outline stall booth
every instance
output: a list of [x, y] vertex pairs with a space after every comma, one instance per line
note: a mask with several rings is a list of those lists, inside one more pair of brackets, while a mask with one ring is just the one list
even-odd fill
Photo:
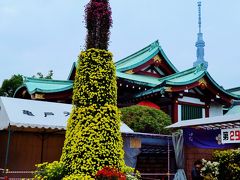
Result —
[[234, 113], [229, 113], [225, 115], [207, 118], [196, 119], [183, 121], [180, 121], [167, 127], [167, 128], [182, 129], [179, 131], [182, 136], [184, 142], [183, 145], [180, 149], [184, 151], [184, 157], [185, 155], [184, 163], [185, 167], [184, 169], [186, 173], [188, 179], [191, 179], [191, 170], [193, 167], [195, 161], [202, 158], [207, 159], [211, 159], [214, 150], [229, 149], [234, 149], [240, 147], [240, 112]]
[[[61, 154], [64, 141], [67, 122], [72, 108], [72, 104], [55, 103], [51, 102], [28, 100], [14, 98], [0, 97], [0, 178], [1, 176], [1, 172], [8, 170], [7, 174], [11, 177], [25, 177], [32, 176], [32, 173], [35, 169], [35, 164], [55, 161], [60, 159]], [[120, 129], [124, 142], [124, 147], [125, 155], [124, 159], [126, 164], [139, 170], [146, 177], [164, 177], [170, 179], [175, 171], [175, 161], [173, 152], [172, 137], [158, 134], [136, 133], [125, 124], [122, 121]]]
[[[4, 171], [9, 170], [8, 173], [15, 172], [28, 174], [35, 170], [35, 165], [40, 163], [56, 161], [60, 159], [61, 154], [64, 141], [67, 122], [72, 108], [71, 104], [56, 103], [21, 99], [14, 98], [0, 97], [0, 168]], [[122, 134], [127, 133], [134, 133], [126, 124], [122, 123], [121, 124], [120, 130]]]

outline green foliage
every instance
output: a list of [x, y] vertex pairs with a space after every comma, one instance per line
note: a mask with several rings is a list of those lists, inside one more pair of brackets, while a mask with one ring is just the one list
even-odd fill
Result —
[[230, 149], [229, 150], [219, 151], [215, 151], [213, 155], [213, 158], [214, 160], [219, 162], [219, 174], [218, 179], [221, 180], [239, 180], [240, 174], [240, 149], [234, 149], [236, 150]]
[[164, 134], [168, 134], [171, 132], [170, 130], [165, 128], [167, 126], [171, 124], [171, 118], [165, 113], [163, 111], [148, 107], [144, 106], [133, 105], [133, 106], [121, 108], [121, 111], [122, 115], [121, 120], [125, 123], [132, 129], [137, 132]]
[[120, 132], [120, 118], [118, 109], [116, 105], [117, 103], [117, 97], [116, 76], [115, 67], [112, 60], [112, 54], [104, 50], [90, 49], [81, 53], [75, 79], [73, 94], [73, 104], [75, 105], [72, 111], [68, 122], [65, 140], [61, 160], [65, 165], [69, 174], [82, 174], [89, 175], [93, 177], [96, 175], [97, 171], [106, 166], [120, 168], [124, 166], [123, 155], [123, 144]]
[[121, 173], [122, 171], [125, 175], [126, 173], [126, 179], [129, 180], [136, 180], [141, 179], [141, 175], [139, 171], [134, 169], [135, 168], [130, 167], [125, 165], [125, 167], [124, 165], [121, 169]]
[[126, 174], [126, 180], [138, 180], [138, 178], [130, 174]]
[[37, 170], [35, 172], [35, 179], [44, 180], [58, 180], [62, 179], [65, 175], [66, 174], [66, 170], [63, 163], [61, 162], [55, 161], [51, 163], [44, 162], [46, 163], [35, 165], [37, 166]]
[[[14, 97], [13, 96], [17, 88], [19, 88], [23, 83], [23, 76], [19, 74], [17, 75], [13, 75], [10, 79], [6, 79], [4, 80], [0, 89], [0, 96]], [[36, 76], [35, 75], [31, 76], [37, 78], [52, 79], [53, 73], [53, 72], [51, 69], [45, 77], [42, 73], [38, 72]]]
[[62, 179], [65, 180], [93, 180], [95, 179], [90, 176], [87, 175], [73, 174], [68, 176], [67, 176]]
[[18, 75], [20, 74], [16, 75], [13, 75], [10, 79], [6, 79], [4, 80], [0, 89], [0, 96], [14, 97], [13, 96], [17, 88], [21, 86], [23, 82], [22, 75]]
[[40, 72], [39, 71], [35, 77], [35, 75], [31, 76], [34, 78], [47, 79], [52, 79], [53, 74], [53, 70], [50, 70], [46, 76], [45, 76]]
[[210, 178], [212, 180], [217, 180], [217, 176], [219, 175], [219, 164], [218, 162], [214, 162], [208, 161], [204, 159], [202, 159], [202, 163], [203, 167], [202, 167], [200, 172], [201, 176], [203, 176], [206, 180], [206, 178]]
[[112, 61], [112, 54], [109, 52], [104, 50], [90, 49], [85, 51], [80, 54], [79, 63], [77, 68], [76, 73], [73, 91], [73, 104], [79, 107], [86, 107], [90, 106], [94, 104], [98, 107], [103, 106], [106, 104], [117, 105], [117, 92], [116, 77], [116, 73], [115, 66]]

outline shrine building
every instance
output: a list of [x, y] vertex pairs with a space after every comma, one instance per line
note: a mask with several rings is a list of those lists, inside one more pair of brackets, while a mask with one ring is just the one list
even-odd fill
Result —
[[[203, 63], [195, 64], [193, 67], [183, 71], [178, 71], [165, 54], [158, 41], [156, 41], [133, 54], [115, 63], [117, 74], [118, 98], [118, 107], [124, 107], [136, 104], [151, 106], [161, 109], [172, 117], [172, 122], [197, 118], [208, 117], [223, 115], [224, 109], [229, 108], [232, 104], [234, 100], [240, 100], [239, 88], [235, 89], [226, 90], [215, 82], [213, 78], [210, 75]], [[67, 80], [38, 79], [27, 77], [24, 80], [23, 85], [16, 90], [14, 97], [18, 98], [38, 100], [54, 102], [71, 103], [73, 85], [76, 69], [76, 63], [74, 62], [68, 78]]]
[[[124, 107], [137, 104], [153, 107], [164, 111], [172, 117], [172, 123], [184, 120], [208, 117], [219, 116], [223, 115], [232, 105], [235, 100], [240, 100], [240, 88], [235, 88], [227, 90], [215, 82], [207, 70], [208, 63], [204, 58], [204, 48], [205, 44], [201, 30], [201, 3], [199, 3], [198, 16], [198, 27], [199, 31], [197, 35], [197, 40], [195, 44], [197, 49], [196, 53], [197, 57], [192, 67], [181, 72], [173, 65], [164, 52], [158, 41], [152, 43], [140, 50], [115, 63], [116, 67], [118, 94], [118, 107]], [[29, 99], [54, 102], [71, 103], [72, 99], [73, 84], [76, 71], [76, 62], [74, 62], [71, 69], [67, 80], [36, 79], [36, 78], [25, 77], [23, 85], [16, 90], [14, 97], [17, 98]]]

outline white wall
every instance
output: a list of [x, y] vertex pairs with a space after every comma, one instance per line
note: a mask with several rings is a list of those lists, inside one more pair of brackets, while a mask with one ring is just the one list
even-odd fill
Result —
[[205, 103], [200, 101], [200, 99], [191, 97], [185, 97], [181, 98], [178, 98], [179, 101], [187, 102], [196, 104], [205, 105]]
[[181, 113], [182, 113], [181, 110], [181, 105], [178, 105], [178, 121], [181, 121], [181, 116], [182, 118]]
[[223, 115], [223, 109], [222, 105], [215, 103], [211, 103], [210, 106], [209, 113], [209, 117], [219, 116]]

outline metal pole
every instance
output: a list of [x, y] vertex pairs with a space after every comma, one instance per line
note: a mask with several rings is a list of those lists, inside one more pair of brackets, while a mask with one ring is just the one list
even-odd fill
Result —
[[167, 150], [168, 158], [168, 173], [167, 171], [168, 176], [168, 180], [170, 180], [170, 147], [169, 136], [168, 139], [168, 152]]
[[8, 130], [8, 138], [6, 150], [5, 161], [4, 169], [4, 173], [6, 173], [7, 169], [8, 160], [9, 150], [10, 143], [11, 129], [10, 131], [11, 127], [9, 123]]

